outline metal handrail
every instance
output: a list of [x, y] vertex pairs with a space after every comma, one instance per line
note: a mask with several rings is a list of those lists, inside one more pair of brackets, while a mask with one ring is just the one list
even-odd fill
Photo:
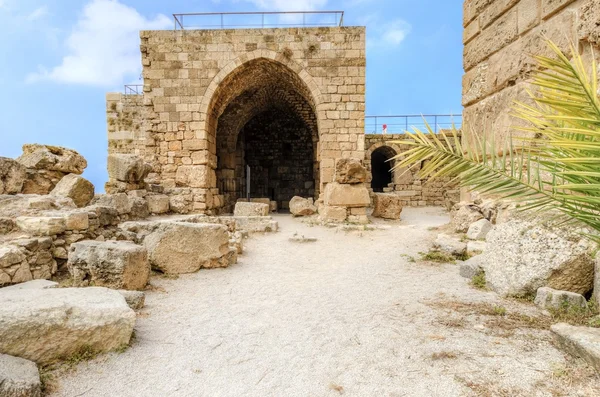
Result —
[[462, 114], [455, 115], [451, 114], [425, 114], [423, 115], [377, 115], [365, 116], [365, 134], [380, 134], [384, 133], [391, 134], [403, 134], [409, 130], [409, 127], [417, 127], [424, 128], [426, 123], [430, 126], [435, 133], [439, 133], [440, 131], [454, 127], [461, 128], [462, 124]]
[[138, 84], [132, 85], [134, 84], [130, 84], [128, 85], [124, 85], [124, 94], [127, 95], [143, 95], [143, 85]]
[[[174, 22], [174, 30], [185, 30], [184, 17], [220, 17], [220, 23], [216, 25], [206, 25], [199, 27], [194, 27], [194, 29], [227, 28], [243, 27], [260, 28], [271, 27], [324, 26], [343, 26], [344, 16], [344, 11], [288, 11], [284, 12], [232, 12], [210, 13], [181, 13], [173, 14]], [[289, 23], [265, 24], [265, 15], [302, 15], [302, 23]], [[227, 24], [225, 20], [225, 16], [232, 16], [234, 15], [242, 15], [249, 16], [260, 15], [262, 18], [260, 24], [256, 23], [252, 23], [239, 25], [235, 25]], [[332, 23], [307, 23], [306, 18], [307, 15], [334, 15], [336, 20]]]

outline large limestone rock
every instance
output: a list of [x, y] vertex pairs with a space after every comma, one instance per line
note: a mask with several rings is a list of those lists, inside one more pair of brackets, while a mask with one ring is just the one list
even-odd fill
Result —
[[29, 238], [13, 240], [4, 246], [0, 246], [0, 285], [23, 283], [35, 279], [49, 279], [57, 270], [57, 264], [51, 252], [52, 243], [52, 239], [48, 237], [40, 238]]
[[268, 216], [270, 207], [268, 204], [261, 203], [245, 202], [236, 202], [234, 210], [234, 216]]
[[150, 275], [150, 266], [146, 249], [130, 242], [120, 241], [83, 241], [74, 243], [70, 246], [67, 266], [73, 278], [74, 286], [85, 286], [89, 285], [102, 286], [116, 289], [141, 290], [146, 286]]
[[229, 235], [225, 226], [213, 224], [197, 224], [178, 222], [161, 222], [157, 228], [144, 239], [143, 244], [148, 250], [150, 261], [153, 267], [165, 273], [172, 274], [192, 273], [204, 268], [226, 267], [236, 259], [235, 250], [229, 250]]
[[459, 203], [454, 208], [451, 215], [452, 220], [451, 223], [453, 228], [455, 232], [460, 233], [466, 233], [471, 225], [481, 219], [484, 219], [484, 217], [480, 211], [478, 206]]
[[136, 317], [135, 312], [130, 309], [122, 295], [117, 291], [99, 287], [80, 288], [32, 289], [24, 293], [20, 290], [0, 290], [0, 353], [21, 357], [35, 362], [39, 365], [47, 365], [62, 359], [67, 359], [85, 348], [98, 352], [107, 352], [121, 347], [129, 343]]
[[335, 182], [342, 184], [355, 184], [364, 183], [367, 179], [367, 172], [366, 168], [362, 165], [360, 161], [356, 159], [348, 159], [338, 159], [336, 163], [335, 176]]
[[75, 151], [67, 148], [54, 146], [35, 144], [25, 144], [23, 147], [23, 154], [16, 160], [21, 164], [30, 169], [53, 171], [60, 172], [66, 174], [71, 173], [78, 174], [82, 174], [87, 165], [85, 158]]
[[289, 206], [291, 214], [295, 216], [309, 216], [315, 214], [317, 211], [317, 209], [313, 202], [313, 198], [308, 198], [306, 199], [298, 196], [294, 196], [289, 202]]
[[33, 217], [24, 216], [16, 218], [16, 223], [19, 229], [26, 233], [36, 236], [50, 236], [60, 234], [67, 230], [65, 217], [59, 216], [47, 216]]
[[351, 208], [354, 207], [368, 207], [370, 204], [370, 197], [367, 188], [362, 184], [356, 184], [352, 185], [348, 184], [340, 184], [336, 182], [328, 183], [325, 189], [325, 206], [334, 206]]
[[4, 354], [0, 354], [0, 396], [5, 397], [42, 397], [42, 386], [37, 365], [33, 362], [25, 359]]
[[374, 217], [380, 217], [380, 218], [396, 220], [400, 219], [401, 213], [403, 208], [402, 203], [401, 197], [397, 195], [388, 193], [375, 193], [373, 196], [373, 203], [374, 209], [372, 215]]
[[144, 162], [142, 158], [136, 155], [128, 154], [111, 154], [108, 156], [107, 165], [109, 178], [117, 181], [135, 184], [142, 182], [144, 179], [152, 169], [150, 165]]
[[593, 254], [597, 245], [582, 237], [583, 230], [565, 226], [556, 227], [525, 214], [520, 214], [519, 217], [498, 225], [488, 233], [484, 264], [488, 285], [501, 295], [520, 296], [535, 293], [538, 288], [546, 286], [555, 289], [584, 294], [592, 289], [594, 276], [594, 263]]
[[325, 222], [338, 223], [343, 222], [347, 220], [347, 210], [345, 207], [329, 206], [322, 206], [320, 210], [319, 215], [320, 219]]
[[555, 335], [557, 341], [561, 348], [576, 357], [580, 357], [600, 372], [600, 329], [588, 327], [578, 327], [563, 323], [559, 323], [551, 326], [551, 330]]
[[459, 256], [465, 254], [467, 250], [467, 244], [461, 241], [457, 238], [446, 234], [439, 234], [433, 244], [434, 249], [453, 255]]
[[481, 219], [469, 226], [467, 233], [467, 238], [471, 240], [484, 240], [489, 232], [492, 228], [492, 223], [486, 219]]
[[132, 203], [129, 197], [126, 193], [118, 193], [114, 194], [100, 194], [96, 195], [92, 201], [93, 204], [105, 207], [110, 207], [115, 209], [119, 215], [129, 214], [132, 209]]
[[26, 176], [26, 168], [15, 160], [4, 157], [0, 157], [0, 194], [16, 194], [21, 193]]
[[47, 195], [53, 190], [56, 185], [65, 175], [65, 173], [57, 171], [53, 171], [32, 169], [27, 169], [26, 174], [26, 179], [24, 182], [22, 192], [24, 194], [30, 194]]
[[88, 205], [94, 197], [94, 185], [86, 179], [76, 174], [69, 174], [61, 179], [50, 193], [55, 196], [67, 197], [71, 198], [77, 207], [84, 207]]
[[587, 309], [587, 301], [583, 295], [567, 291], [561, 291], [546, 287], [540, 287], [537, 291], [534, 303], [538, 306], [545, 309], [552, 308], [575, 307]]
[[169, 205], [170, 201], [168, 195], [158, 194], [150, 195], [146, 197], [149, 212], [153, 214], [163, 214], [169, 212]]

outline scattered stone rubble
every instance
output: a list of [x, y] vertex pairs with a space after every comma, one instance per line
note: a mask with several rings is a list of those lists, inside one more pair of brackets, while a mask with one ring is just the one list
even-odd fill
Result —
[[42, 397], [42, 386], [38, 369], [34, 362], [24, 359], [4, 354], [0, 354], [0, 396], [7, 397]]
[[371, 201], [368, 190], [365, 184], [367, 177], [367, 173], [360, 161], [353, 159], [338, 159], [335, 168], [335, 181], [327, 184], [325, 189], [323, 201], [319, 200], [317, 204], [319, 215], [322, 221], [336, 223], [347, 221], [351, 223], [365, 224], [369, 223], [367, 215], [367, 207], [371, 206]]

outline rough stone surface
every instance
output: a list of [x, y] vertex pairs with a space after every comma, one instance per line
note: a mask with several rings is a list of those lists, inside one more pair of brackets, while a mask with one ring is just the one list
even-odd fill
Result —
[[85, 158], [75, 151], [67, 148], [47, 145], [33, 144], [25, 144], [23, 147], [23, 154], [16, 160], [21, 164], [30, 169], [53, 171], [61, 172], [66, 174], [71, 173], [78, 174], [82, 174], [87, 165]]
[[482, 253], [485, 252], [486, 248], [486, 242], [484, 241], [468, 241], [467, 244], [467, 253], [472, 254]]
[[135, 312], [128, 307], [123, 297], [116, 291], [99, 287], [82, 288], [31, 289], [24, 293], [20, 290], [0, 290], [0, 319], [0, 353], [21, 357], [35, 362], [39, 365], [45, 365], [71, 357], [85, 347], [97, 352], [111, 351], [129, 343], [136, 317]]
[[353, 185], [347, 184], [340, 184], [336, 182], [332, 182], [327, 185], [325, 191], [325, 206], [334, 206], [351, 208], [354, 207], [368, 207], [370, 204], [370, 199], [368, 189], [362, 184], [357, 184]]
[[31, 235], [38, 236], [50, 236], [62, 233], [67, 230], [65, 217], [57, 216], [29, 217], [24, 216], [16, 218], [16, 223], [19, 229]]
[[129, 214], [132, 209], [132, 205], [131, 201], [129, 197], [126, 193], [118, 193], [114, 194], [100, 194], [95, 196], [92, 202], [94, 205], [98, 205], [106, 207], [111, 207], [116, 209], [119, 215]]
[[567, 291], [561, 291], [546, 287], [540, 287], [537, 291], [534, 303], [540, 307], [545, 309], [550, 308], [574, 307], [587, 308], [587, 301], [583, 295]]
[[21, 193], [26, 176], [26, 168], [15, 160], [4, 157], [0, 157], [0, 194], [16, 194]]
[[436, 249], [447, 253], [453, 255], [462, 255], [466, 253], [467, 249], [467, 243], [461, 242], [458, 238], [445, 234], [439, 234], [436, 239], [433, 246], [435, 250]]
[[372, 215], [374, 217], [380, 217], [380, 218], [396, 220], [400, 219], [402, 210], [403, 209], [402, 202], [402, 197], [395, 194], [389, 193], [376, 193], [372, 196], [373, 198], [373, 205], [374, 209]]
[[57, 196], [67, 197], [71, 198], [77, 207], [84, 207], [88, 205], [94, 197], [94, 185], [86, 179], [76, 174], [69, 174], [62, 178], [56, 185], [50, 194]]
[[169, 212], [169, 198], [167, 195], [158, 194], [154, 195], [150, 195], [145, 198], [148, 204], [148, 210], [153, 214], [163, 214]]
[[519, 218], [498, 225], [488, 233], [484, 266], [490, 287], [500, 294], [519, 296], [535, 293], [538, 288], [546, 286], [551, 288], [584, 294], [592, 289], [594, 276], [594, 260], [592, 256], [597, 246], [580, 235], [584, 230], [565, 227], [553, 227], [539, 219], [526, 219], [522, 213]]
[[53, 190], [56, 185], [65, 175], [65, 173], [57, 171], [53, 171], [32, 169], [27, 169], [26, 174], [26, 179], [24, 182], [22, 192], [24, 194], [32, 194], [47, 195]]
[[71, 244], [67, 264], [69, 271], [73, 277], [74, 286], [84, 286], [91, 285], [107, 287], [116, 289], [141, 290], [146, 286], [150, 273], [150, 266], [146, 249], [130, 242], [118, 241], [107, 241], [103, 242], [95, 241], [83, 241]]
[[145, 303], [145, 294], [143, 291], [121, 290], [117, 290], [125, 299], [129, 307], [134, 310], [139, 310], [143, 308]]
[[459, 274], [463, 277], [470, 279], [474, 277], [478, 274], [484, 271], [482, 265], [482, 261], [483, 257], [481, 255], [477, 255], [461, 263], [459, 269]]
[[313, 203], [313, 198], [303, 198], [298, 196], [294, 196], [290, 201], [289, 206], [291, 214], [295, 216], [309, 216], [315, 214], [317, 211], [317, 207]]
[[488, 233], [492, 228], [492, 224], [489, 220], [485, 219], [480, 219], [469, 226], [467, 233], [467, 238], [474, 240], [485, 240]]
[[455, 208], [458, 207], [458, 209], [452, 212], [452, 219], [451, 223], [453, 228], [456, 233], [466, 233], [471, 225], [476, 222], [484, 218], [480, 211], [478, 207], [474, 205], [468, 205], [463, 203], [459, 203]]
[[367, 172], [366, 168], [362, 165], [360, 161], [356, 159], [347, 159], [346, 158], [337, 160], [336, 164], [335, 173], [335, 182], [342, 184], [357, 184], [366, 182], [367, 178]]
[[151, 170], [151, 166], [145, 163], [142, 158], [136, 155], [126, 154], [110, 154], [108, 157], [107, 163], [109, 178], [117, 181], [135, 184], [142, 182]]
[[563, 323], [551, 325], [551, 331], [555, 334], [557, 342], [566, 351], [574, 356], [579, 357], [583, 359], [600, 372], [600, 329], [588, 327], [578, 327]]
[[229, 235], [225, 226], [213, 224], [198, 224], [178, 222], [165, 222], [158, 224], [157, 228], [144, 239], [143, 243], [148, 251], [150, 261], [153, 267], [167, 274], [193, 273], [202, 268], [226, 267], [235, 260], [229, 247]]
[[269, 216], [269, 210], [270, 206], [266, 204], [261, 203], [245, 202], [237, 202], [235, 205], [234, 216]]
[[343, 207], [331, 206], [323, 206], [319, 213], [320, 219], [325, 222], [340, 223], [346, 221], [347, 217], [347, 209]]
[[34, 280], [6, 287], [3, 288], [3, 291], [10, 290], [20, 290], [37, 289], [41, 289], [58, 288], [59, 286], [58, 282], [47, 280], [42, 279]]
[[10, 241], [5, 245], [0, 247], [0, 285], [24, 283], [34, 279], [49, 279], [57, 270], [57, 263], [50, 250], [53, 242], [51, 237], [44, 237], [40, 238], [22, 238]]
[[37, 365], [33, 362], [25, 359], [4, 354], [0, 354], [0, 396], [5, 397], [42, 397], [42, 386]]

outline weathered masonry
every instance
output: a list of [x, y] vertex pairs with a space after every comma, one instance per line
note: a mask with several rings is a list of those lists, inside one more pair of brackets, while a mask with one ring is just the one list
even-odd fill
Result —
[[582, 53], [587, 64], [591, 62], [592, 47], [595, 47], [596, 62], [600, 61], [600, 0], [465, 0], [464, 5], [464, 64], [465, 74], [463, 78], [463, 128], [479, 133], [483, 131], [494, 132], [497, 142], [508, 135], [518, 121], [510, 116], [510, 109], [515, 100], [528, 101], [527, 91], [529, 74], [536, 68], [536, 63], [532, 55], [551, 55], [551, 51], [545, 43], [543, 35], [555, 42], [565, 53], [569, 53], [571, 43]]
[[[171, 196], [177, 196], [184, 211], [228, 211], [239, 197], [244, 197], [248, 188], [253, 197], [270, 197], [284, 209], [294, 195], [318, 198], [327, 183], [332, 183], [336, 158], [364, 159], [365, 59], [365, 29], [361, 27], [320, 27], [314, 28], [141, 31], [141, 45], [144, 85], [139, 95], [107, 94], [109, 153], [138, 154], [153, 166], [153, 171], [145, 180], [158, 186]], [[249, 187], [246, 178], [246, 166], [251, 170]]]

